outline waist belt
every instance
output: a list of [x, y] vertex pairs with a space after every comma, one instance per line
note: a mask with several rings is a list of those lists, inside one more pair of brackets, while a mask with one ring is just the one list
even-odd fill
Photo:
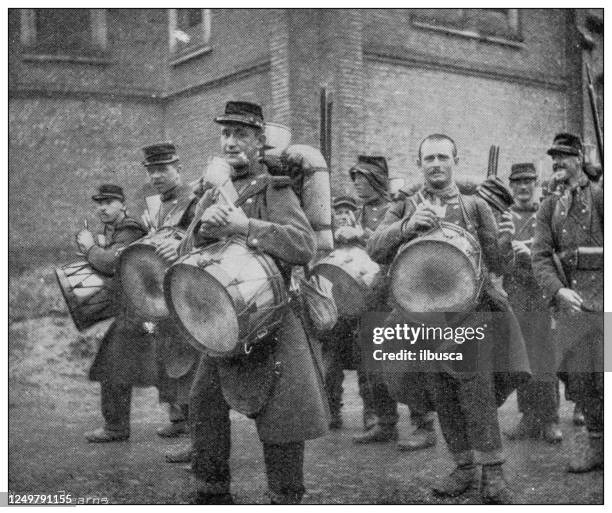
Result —
[[604, 266], [603, 247], [595, 246], [584, 246], [573, 249], [564, 251], [559, 254], [560, 259], [569, 267], [576, 270], [603, 270]]

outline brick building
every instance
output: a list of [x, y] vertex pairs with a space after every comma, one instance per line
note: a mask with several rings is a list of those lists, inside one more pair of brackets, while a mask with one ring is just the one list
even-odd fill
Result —
[[418, 142], [428, 133], [442, 131], [454, 137], [459, 145], [462, 174], [483, 177], [490, 144], [501, 145], [500, 174], [505, 177], [512, 162], [535, 160], [545, 174], [550, 166], [543, 153], [555, 132], [565, 129], [583, 134], [587, 142], [595, 144], [584, 82], [584, 60], [591, 59], [600, 98], [603, 87], [603, 10], [543, 9], [252, 9], [10, 9], [9, 14], [9, 148], [10, 248], [12, 262], [69, 249], [71, 238], [91, 209], [89, 196], [97, 183], [112, 180], [124, 184], [135, 210], [146, 178], [139, 147], [165, 137], [178, 143], [187, 179], [196, 178], [217, 148], [218, 129], [211, 121], [228, 99], [245, 99], [263, 103], [265, 118], [291, 126], [294, 142], [319, 145], [319, 89], [324, 85], [333, 98], [332, 173], [334, 192], [350, 187], [347, 172], [357, 153], [372, 152], [388, 155], [392, 174], [417, 180], [415, 161]]

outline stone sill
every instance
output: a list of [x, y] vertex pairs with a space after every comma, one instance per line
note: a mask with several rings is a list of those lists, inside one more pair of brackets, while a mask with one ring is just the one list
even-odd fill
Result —
[[21, 56], [24, 61], [37, 62], [62, 62], [82, 64], [107, 65], [113, 62], [111, 59], [105, 57], [87, 56], [80, 56], [57, 54], [40, 54], [26, 53]]
[[179, 54], [181, 55], [176, 55], [171, 58], [170, 63], [173, 66], [177, 66], [183, 63], [198, 57], [209, 53], [212, 51], [212, 47], [209, 45], [205, 45], [203, 46], [197, 47], [185, 53]]
[[418, 28], [444, 33], [450, 35], [458, 36], [470, 39], [475, 39], [484, 42], [507, 46], [518, 49], [522, 49], [526, 48], [525, 42], [505, 38], [481, 34], [477, 32], [433, 25], [424, 22], [414, 21], [411, 23]]

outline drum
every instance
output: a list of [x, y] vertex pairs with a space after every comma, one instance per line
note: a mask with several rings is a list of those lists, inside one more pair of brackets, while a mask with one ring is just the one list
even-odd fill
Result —
[[229, 357], [250, 352], [253, 346], [275, 330], [281, 322], [288, 299], [286, 284], [271, 256], [250, 249], [242, 238], [234, 237], [192, 252], [178, 260], [166, 273], [164, 288], [168, 305], [179, 326], [192, 336], [188, 339], [196, 349], [214, 357]]
[[389, 270], [391, 294], [396, 304], [408, 312], [418, 313], [435, 312], [465, 312], [473, 309], [478, 301], [483, 281], [483, 273], [480, 244], [469, 232], [452, 223], [441, 222], [440, 226], [408, 242], [401, 247]]
[[168, 262], [155, 252], [161, 241], [171, 237], [179, 241], [184, 239], [185, 233], [177, 227], [164, 227], [131, 244], [121, 252], [118, 267], [118, 274], [125, 302], [129, 309], [139, 317], [146, 320], [159, 320], [170, 316], [165, 300], [163, 289], [163, 281], [165, 273], [169, 266]]
[[105, 320], [115, 315], [115, 296], [113, 282], [113, 278], [99, 273], [86, 261], [78, 261], [55, 269], [56, 277], [61, 291], [68, 307], [69, 312], [77, 329], [82, 331], [101, 321]]
[[360, 247], [337, 248], [327, 256], [318, 261], [313, 267], [313, 274], [321, 275], [328, 279], [333, 285], [333, 294], [337, 307], [339, 317], [355, 317], [362, 314], [372, 307], [373, 287], [375, 280], [380, 277], [380, 266], [372, 261], [364, 249]]

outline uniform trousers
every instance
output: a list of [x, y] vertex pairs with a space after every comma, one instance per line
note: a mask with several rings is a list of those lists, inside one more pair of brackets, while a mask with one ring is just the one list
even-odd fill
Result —
[[469, 463], [485, 464], [489, 465], [503, 463], [502, 448], [492, 376], [486, 373], [476, 373], [469, 376], [456, 377], [444, 372], [433, 372], [426, 375], [435, 404], [442, 432], [449, 449], [458, 465]]
[[100, 381], [101, 391], [101, 408], [105, 424], [105, 429], [109, 431], [125, 431], [130, 429], [130, 412], [132, 392], [132, 385], [119, 383], [114, 383], [108, 380]]
[[558, 384], [554, 380], [540, 381], [533, 378], [519, 385], [517, 389], [517, 399], [519, 411], [528, 418], [540, 424], [557, 423], [559, 420], [558, 410], [560, 401]]
[[[231, 451], [230, 408], [224, 398], [218, 372], [215, 364], [202, 359], [194, 378], [190, 400], [190, 426], [194, 452], [192, 465], [199, 493], [212, 494], [228, 494], [230, 490], [230, 468], [229, 463]], [[264, 460], [267, 476], [270, 497], [273, 503], [296, 504], [300, 502], [305, 491], [303, 477], [303, 466], [305, 445], [303, 441], [284, 443], [263, 443]]]

